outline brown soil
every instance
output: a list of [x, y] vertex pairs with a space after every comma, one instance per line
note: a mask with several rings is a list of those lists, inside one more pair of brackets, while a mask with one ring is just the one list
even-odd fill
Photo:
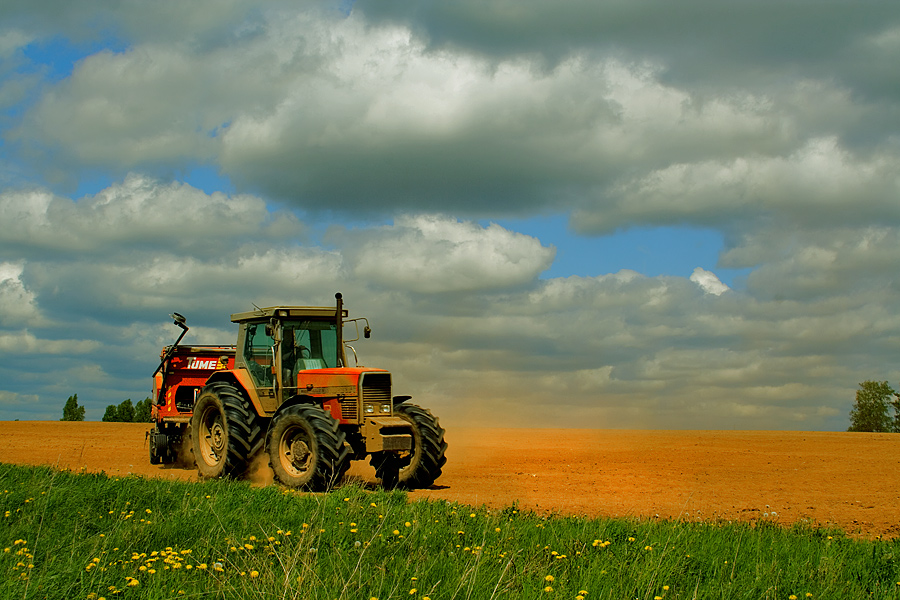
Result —
[[[520, 509], [563, 514], [713, 521], [769, 519], [787, 525], [803, 521], [820, 526], [835, 526], [862, 537], [900, 537], [900, 435], [805, 432], [559, 430], [458, 428], [447, 431], [448, 463], [434, 488], [410, 493], [411, 498], [444, 499], [477, 506], [500, 508], [518, 504]], [[85, 422], [0, 422], [0, 463], [42, 464], [75, 470], [104, 471], [110, 475], [132, 474], [173, 479], [196, 480], [196, 470], [149, 465], [146, 435], [150, 425]], [[354, 463], [349, 476], [373, 483], [374, 471], [366, 464]], [[255, 477], [261, 483], [270, 483], [272, 475], [264, 463]]]

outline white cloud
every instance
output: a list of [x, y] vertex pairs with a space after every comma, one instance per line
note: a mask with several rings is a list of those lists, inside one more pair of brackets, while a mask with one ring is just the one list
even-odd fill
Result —
[[730, 289], [727, 285], [723, 284], [715, 274], [700, 267], [696, 267], [689, 279], [699, 285], [705, 292], [718, 296]]
[[346, 232], [342, 235], [348, 257], [353, 264], [353, 274], [377, 287], [427, 293], [460, 292], [502, 288], [530, 283], [552, 263], [555, 250], [541, 245], [540, 241], [532, 237], [509, 231], [495, 224], [486, 227], [441, 216], [421, 215], [397, 218], [394, 225], [367, 232]]
[[27, 331], [18, 331], [20, 332], [8, 333], [4, 332], [0, 333], [0, 351], [19, 354], [36, 355], [83, 354], [99, 349], [101, 345], [98, 340], [62, 340], [40, 339]]
[[0, 262], [0, 325], [13, 327], [43, 324], [44, 320], [38, 310], [35, 302], [36, 298], [35, 294], [27, 289], [21, 279], [24, 269], [24, 262]]
[[0, 225], [5, 229], [0, 245], [26, 254], [44, 250], [90, 253], [104, 251], [113, 243], [120, 251], [126, 247], [152, 246], [163, 252], [189, 250], [196, 255], [225, 254], [243, 237], [256, 237], [262, 229], [275, 237], [298, 236], [303, 233], [302, 225], [289, 213], [279, 212], [270, 213], [264, 201], [257, 197], [245, 195], [227, 196], [220, 192], [207, 194], [186, 184], [172, 183], [165, 184], [145, 176], [130, 173], [123, 182], [114, 184], [94, 196], [74, 201], [39, 190], [0, 192]]

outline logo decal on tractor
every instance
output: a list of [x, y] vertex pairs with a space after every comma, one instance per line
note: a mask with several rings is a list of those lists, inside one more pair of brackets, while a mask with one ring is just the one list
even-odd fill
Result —
[[219, 363], [218, 359], [188, 357], [187, 365], [186, 369], [216, 369]]

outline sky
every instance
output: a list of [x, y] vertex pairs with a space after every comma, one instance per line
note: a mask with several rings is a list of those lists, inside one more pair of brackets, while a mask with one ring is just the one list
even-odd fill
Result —
[[148, 397], [160, 350], [180, 333], [167, 315], [179, 311], [191, 326], [185, 344], [232, 344], [237, 332], [229, 317], [258, 305], [331, 305], [340, 291], [352, 317], [367, 316], [374, 334], [355, 345], [362, 364], [391, 370], [396, 391], [433, 410], [445, 426], [477, 426], [836, 431], [847, 429], [855, 392], [862, 380], [900, 382], [900, 2], [568, 0], [262, 2], [246, 0], [167, 2], [11, 0], [0, 5], [0, 420], [59, 420], [67, 397], [76, 393], [89, 421], [100, 419], [107, 405]]

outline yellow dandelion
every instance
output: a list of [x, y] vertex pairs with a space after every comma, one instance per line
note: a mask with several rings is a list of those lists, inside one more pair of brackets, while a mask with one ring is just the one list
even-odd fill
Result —
[[414, 595], [417, 593], [417, 589], [415, 588], [411, 588], [409, 592], [409, 595]]
[[553, 575], [548, 575], [546, 576], [545, 576], [544, 580], [548, 582], [553, 582], [555, 579]]
[[259, 576], [259, 572], [255, 570], [252, 570], [249, 575], [250, 575], [251, 578], [258, 578]]
[[550, 586], [546, 586], [543, 591], [547, 593], [554, 591], [552, 590], [554, 589]]

